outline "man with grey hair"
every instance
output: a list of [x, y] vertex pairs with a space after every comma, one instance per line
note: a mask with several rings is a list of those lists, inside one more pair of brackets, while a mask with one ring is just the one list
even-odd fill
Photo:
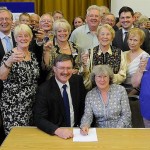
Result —
[[100, 13], [100, 7], [96, 5], [91, 5], [93, 6], [89, 6], [88, 10], [87, 8], [86, 20], [86, 24], [81, 26], [82, 27], [79, 27], [73, 31], [71, 35], [70, 40], [71, 41], [78, 45], [81, 49], [85, 50], [86, 49], [91, 49], [99, 44], [98, 42], [97, 35], [96, 36], [97, 29], [100, 23], [101, 18]]

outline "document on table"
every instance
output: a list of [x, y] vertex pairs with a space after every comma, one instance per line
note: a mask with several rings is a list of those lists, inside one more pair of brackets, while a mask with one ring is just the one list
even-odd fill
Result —
[[73, 131], [74, 137], [73, 138], [73, 142], [93, 142], [98, 141], [97, 137], [96, 128], [90, 128], [89, 131], [88, 135], [85, 136], [80, 134], [80, 129], [78, 128], [74, 128]]

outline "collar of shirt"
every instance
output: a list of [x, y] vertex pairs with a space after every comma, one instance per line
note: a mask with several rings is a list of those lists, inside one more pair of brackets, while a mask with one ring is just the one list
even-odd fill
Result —
[[[4, 33], [0, 32], [0, 38], [3, 39], [4, 39], [6, 35]], [[11, 39], [11, 31], [7, 36]]]
[[90, 31], [88, 24], [85, 24], [85, 31], [87, 34], [91, 32]]
[[[107, 52], [108, 53], [111, 55], [112, 55], [112, 51], [110, 46]], [[100, 54], [103, 53], [101, 49], [100, 48], [99, 46], [98, 55], [102, 55]]]
[[[124, 30], [126, 29], [122, 28], [122, 34], [124, 35], [125, 32], [129, 32], [129, 30]], [[133, 24], [130, 29], [134, 28]]]
[[[60, 91], [62, 91], [62, 87], [64, 84], [63, 84], [59, 81], [56, 79], [56, 76], [55, 79], [59, 87]], [[67, 85], [67, 87], [70, 87], [68, 80], [65, 84]]]

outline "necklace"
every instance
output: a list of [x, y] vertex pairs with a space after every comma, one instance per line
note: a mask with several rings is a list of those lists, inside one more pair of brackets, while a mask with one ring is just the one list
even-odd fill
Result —
[[68, 41], [66, 45], [65, 43], [65, 46], [61, 46], [58, 42], [58, 46], [61, 50], [65, 50], [69, 49]]
[[63, 47], [65, 48], [61, 48], [62, 50], [66, 50], [70, 47]]

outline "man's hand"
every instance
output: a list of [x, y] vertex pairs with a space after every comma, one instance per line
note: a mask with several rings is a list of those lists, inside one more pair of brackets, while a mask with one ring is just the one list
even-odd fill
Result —
[[68, 139], [73, 137], [73, 132], [67, 129], [63, 128], [57, 128], [59, 129], [55, 130], [55, 135], [56, 135], [64, 139]]

